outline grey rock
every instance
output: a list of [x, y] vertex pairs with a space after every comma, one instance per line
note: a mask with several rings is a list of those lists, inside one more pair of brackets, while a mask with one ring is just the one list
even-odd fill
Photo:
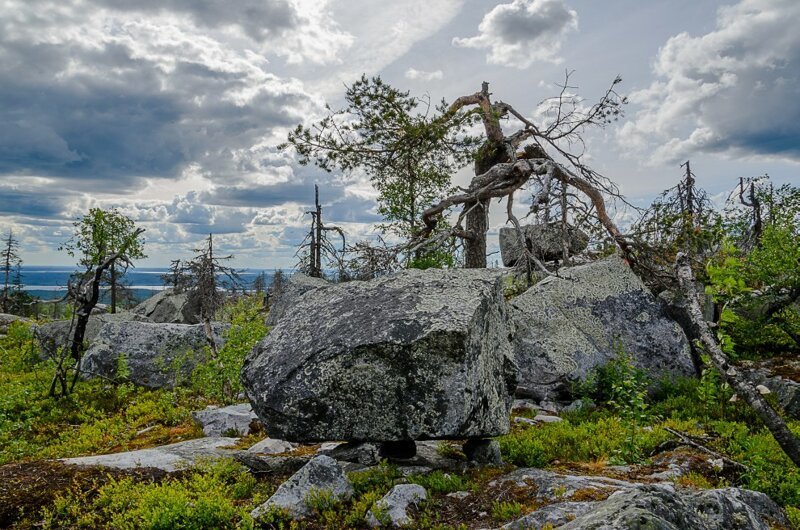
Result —
[[329, 287], [331, 284], [324, 279], [307, 276], [301, 273], [296, 273], [290, 277], [280, 292], [275, 293], [270, 303], [270, 308], [265, 321], [267, 326], [274, 326], [284, 314], [289, 313], [297, 303], [306, 293]]
[[503, 462], [499, 444], [496, 440], [488, 439], [469, 439], [464, 444], [462, 450], [469, 461], [481, 464], [496, 466], [501, 466]]
[[558, 527], [588, 512], [596, 507], [597, 503], [591, 502], [563, 502], [545, 506], [501, 527], [502, 530], [540, 530], [548, 524], [551, 528]]
[[199, 317], [200, 311], [199, 303], [187, 292], [176, 292], [172, 289], [166, 289], [145, 300], [132, 309], [133, 313], [146, 317], [152, 321], [158, 323], [196, 324], [200, 323]]
[[[375, 508], [371, 509], [367, 514], [366, 520], [368, 525], [373, 528], [386, 525], [386, 526], [401, 527], [409, 525], [413, 522], [412, 518], [408, 515], [408, 507], [419, 503], [427, 499], [427, 492], [424, 487], [417, 484], [398, 484], [393, 487], [383, 498], [375, 503]], [[375, 517], [377, 512], [379, 517]]]
[[187, 467], [201, 460], [231, 456], [234, 452], [223, 448], [235, 444], [239, 439], [224, 437], [214, 437], [191, 440], [158, 447], [111, 454], [62, 459], [67, 464], [82, 466], [101, 466], [119, 469], [130, 469], [142, 467], [156, 468], [169, 472]]
[[460, 500], [462, 500], [470, 496], [472, 494], [468, 491], [455, 491], [457, 492], [453, 492], [446, 494], [447, 497], [454, 498]]
[[325, 454], [339, 461], [344, 461], [369, 466], [376, 465], [380, 460], [379, 447], [373, 443], [365, 442], [361, 443], [355, 442], [348, 442], [339, 445], [328, 451], [319, 451], [319, 454]]
[[778, 402], [788, 416], [796, 419], [800, 419], [800, 382], [796, 381], [773, 374], [768, 368], [757, 368], [746, 372], [748, 379], [755, 385], [763, 385], [769, 389], [775, 396]]
[[[542, 224], [526, 225], [521, 227], [525, 239], [530, 241], [533, 255], [542, 261], [562, 260], [563, 254], [563, 238], [561, 225], [556, 223]], [[524, 241], [520, 239], [518, 232], [512, 227], [502, 227], [499, 231], [499, 241], [501, 256], [504, 266], [509, 267], [514, 266], [521, 256], [525, 245]], [[584, 232], [573, 227], [568, 227], [567, 234], [569, 254], [574, 255], [584, 251], [588, 247], [589, 237]]]
[[634, 488], [638, 486], [636, 483], [600, 476], [566, 475], [535, 468], [521, 468], [494, 480], [493, 484], [513, 483], [521, 488], [532, 484], [536, 485], [535, 495], [536, 499], [548, 502], [559, 502], [569, 498], [577, 491], [593, 490], [599, 493], [612, 493], [619, 490]]
[[28, 323], [32, 322], [28, 319], [17, 315], [10, 314], [0, 313], [0, 335], [4, 335], [7, 334], [10, 325], [15, 322], [21, 322]]
[[561, 417], [543, 414], [538, 414], [532, 419], [538, 423], [557, 423], [563, 421]]
[[252, 428], [252, 424], [258, 425], [260, 422], [253, 411], [250, 403], [221, 407], [209, 406], [204, 410], [192, 412], [192, 416], [203, 428], [204, 434], [211, 437], [226, 436], [244, 436], [250, 434]]
[[[67, 343], [74, 333], [74, 329], [70, 331], [72, 324], [71, 320], [57, 320], [40, 325], [35, 328], [35, 334], [40, 346], [43, 358], [52, 357], [57, 350]], [[114, 323], [134, 321], [139, 322], [151, 322], [148, 318], [128, 311], [124, 311], [113, 314], [107, 313], [91, 314], [88, 321], [84, 336], [84, 344], [91, 345], [103, 327], [108, 323]]]
[[781, 509], [764, 494], [735, 488], [699, 491], [688, 490], [682, 491], [676, 490], [672, 485], [659, 484], [641, 486], [614, 494], [605, 501], [598, 503], [592, 510], [561, 526], [559, 530], [607, 530], [627, 528], [644, 528], [656, 530], [725, 530], [729, 529], [750, 530], [768, 530], [773, 522], [784, 526], [787, 522]]
[[[81, 370], [88, 376], [96, 374], [106, 377], [115, 377], [119, 363], [119, 356], [123, 355], [129, 372], [128, 379], [135, 384], [150, 388], [172, 387], [178, 382], [187, 379], [198, 364], [207, 359], [207, 345], [203, 325], [174, 324], [135, 322], [110, 322], [103, 327], [82, 359]], [[229, 326], [225, 324], [214, 324], [213, 327], [218, 347], [224, 344], [222, 333]]]
[[272, 509], [286, 510], [293, 518], [300, 519], [312, 515], [312, 510], [308, 503], [309, 496], [317, 492], [329, 492], [335, 500], [345, 500], [350, 498], [354, 492], [353, 488], [338, 463], [333, 459], [324, 455], [319, 455], [312, 459], [296, 473], [278, 487], [277, 491], [263, 504], [254, 510], [251, 514], [254, 519], [258, 519]]
[[250, 447], [247, 451], [252, 453], [269, 454], [276, 454], [285, 453], [294, 450], [298, 445], [283, 440], [267, 438]]
[[328, 440], [381, 441], [489, 437], [508, 432], [509, 417], [516, 372], [510, 349], [501, 274], [490, 269], [432, 270], [410, 270], [366, 282], [356, 281], [318, 289], [313, 298], [302, 297], [248, 356], [242, 370], [242, 381], [250, 400], [271, 436], [299, 442]]
[[569, 398], [573, 382], [584, 380], [590, 373], [615, 357], [617, 343], [631, 354], [635, 364], [655, 380], [666, 377], [695, 375], [689, 342], [678, 324], [666, 316], [664, 307], [619, 256], [612, 256], [589, 264], [560, 270], [561, 277], [547, 277], [510, 302], [515, 323], [514, 348], [520, 371], [518, 393], [538, 399]]

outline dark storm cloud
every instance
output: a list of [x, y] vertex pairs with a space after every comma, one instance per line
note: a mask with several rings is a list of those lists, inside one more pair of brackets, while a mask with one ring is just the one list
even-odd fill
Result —
[[189, 15], [200, 25], [210, 28], [216, 28], [226, 26], [239, 26], [249, 37], [260, 41], [297, 27], [299, 17], [294, 7], [285, 0], [115, 0], [90, 0], [93, 4], [123, 11], [152, 12], [168, 12]]
[[63, 194], [43, 194], [36, 190], [22, 190], [0, 186], [0, 215], [16, 215], [34, 218], [46, 218], [59, 217], [63, 214], [65, 207]]

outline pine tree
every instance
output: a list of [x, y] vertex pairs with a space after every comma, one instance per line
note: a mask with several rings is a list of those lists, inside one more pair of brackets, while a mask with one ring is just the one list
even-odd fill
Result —
[[14, 271], [21, 267], [22, 261], [18, 256], [19, 242], [14, 236], [12, 230], [9, 230], [7, 235], [3, 240], [3, 246], [0, 255], [0, 266], [2, 266], [3, 282], [2, 297], [0, 297], [0, 304], [3, 312], [8, 312], [10, 309], [12, 294], [10, 288], [12, 285]]

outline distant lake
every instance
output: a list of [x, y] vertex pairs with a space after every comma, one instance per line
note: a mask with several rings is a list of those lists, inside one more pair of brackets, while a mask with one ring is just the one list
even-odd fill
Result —
[[[73, 266], [22, 266], [22, 272], [23, 289], [27, 291], [32, 295], [44, 299], [51, 299], [60, 298], [65, 292], [68, 279], [77, 269]], [[143, 300], [166, 288], [160, 276], [169, 272], [168, 268], [137, 267], [128, 269], [127, 273], [122, 277], [123, 282], [133, 291], [137, 299]], [[263, 272], [268, 286], [271, 282], [276, 269], [240, 269], [240, 275], [245, 288], [250, 288], [253, 282]]]

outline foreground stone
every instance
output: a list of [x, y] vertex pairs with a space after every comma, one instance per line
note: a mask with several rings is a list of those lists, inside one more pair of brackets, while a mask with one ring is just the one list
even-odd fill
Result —
[[398, 484], [391, 489], [382, 499], [375, 503], [375, 507], [369, 510], [366, 519], [368, 525], [373, 528], [383, 526], [403, 527], [414, 522], [407, 512], [410, 506], [415, 506], [422, 501], [427, 500], [427, 492], [424, 487], [417, 484]]
[[[35, 328], [35, 334], [40, 346], [43, 358], [49, 358], [60, 348], [64, 346], [73, 335], [74, 329], [70, 331], [73, 324], [71, 320], [57, 320], [40, 325]], [[116, 323], [132, 321], [141, 322], [153, 322], [146, 317], [132, 312], [125, 311], [114, 314], [106, 313], [91, 314], [84, 335], [84, 342], [88, 345], [92, 344], [103, 327], [108, 323]]]
[[201, 460], [231, 456], [233, 452], [222, 448], [231, 446], [237, 442], [238, 438], [220, 437], [194, 439], [158, 447], [120, 453], [63, 459], [66, 464], [85, 466], [101, 466], [119, 469], [129, 469], [141, 467], [149, 467], [171, 472], [191, 466]]
[[258, 519], [273, 509], [284, 510], [293, 518], [301, 519], [312, 515], [312, 509], [309, 505], [309, 497], [315, 494], [322, 495], [331, 495], [333, 500], [345, 500], [350, 498], [354, 492], [353, 488], [338, 463], [328, 456], [321, 455], [315, 457], [279, 487], [275, 493], [263, 504], [254, 510], [251, 514], [254, 519]]
[[618, 344], [631, 354], [635, 364], [655, 380], [665, 377], [690, 376], [695, 374], [689, 343], [680, 326], [665, 315], [665, 309], [621, 258], [614, 256], [590, 264], [559, 270], [563, 278], [548, 277], [511, 301], [515, 326], [514, 351], [520, 371], [518, 393], [538, 400], [553, 399], [568, 400], [573, 383], [584, 380], [593, 371], [615, 357]]
[[290, 277], [280, 292], [275, 293], [270, 301], [270, 307], [265, 322], [266, 326], [274, 326], [284, 314], [290, 313], [294, 307], [298, 302], [306, 293], [329, 287], [331, 284], [322, 278], [310, 277], [300, 273], [296, 273]]
[[[561, 260], [563, 256], [563, 235], [561, 226], [557, 223], [545, 224], [526, 225], [522, 227], [523, 237], [531, 242], [531, 249], [534, 256], [541, 261], [548, 261]], [[502, 227], [499, 231], [499, 241], [501, 256], [504, 266], [509, 267], [514, 266], [522, 255], [526, 242], [520, 238], [516, 229], [512, 227]], [[567, 238], [569, 255], [574, 255], [584, 251], [588, 247], [589, 237], [582, 231], [573, 227], [568, 227]]]
[[[111, 322], [104, 326], [84, 355], [81, 364], [81, 369], [87, 376], [98, 375], [111, 378], [116, 377], [122, 354], [128, 371], [127, 378], [135, 384], [150, 388], [174, 387], [178, 382], [188, 379], [195, 368], [209, 357], [203, 325], [171, 324], [162, 324], [138, 322]], [[216, 323], [213, 328], [217, 345], [221, 347], [224, 343], [223, 332], [229, 326]]]
[[271, 436], [292, 441], [305, 442], [330, 440], [379, 441], [488, 437], [507, 433], [516, 373], [511, 354], [501, 276], [493, 270], [433, 270], [411, 270], [367, 282], [354, 281], [317, 290], [312, 297], [302, 297], [246, 359], [242, 372], [242, 381], [253, 406]]
[[588, 512], [559, 527], [560, 530], [605, 530], [635, 528], [665, 530], [768, 530], [776, 525], [788, 526], [788, 522], [781, 508], [762, 493], [736, 488], [697, 491], [693, 490], [676, 490], [672, 485], [661, 484], [641, 486], [635, 489], [615, 493], [605, 501], [599, 503]]
[[200, 309], [199, 302], [191, 297], [188, 292], [175, 292], [172, 288], [161, 291], [137, 305], [131, 312], [145, 317], [157, 323], [200, 324]]
[[297, 445], [287, 441], [269, 438], [266, 438], [247, 449], [247, 452], [261, 454], [279, 454], [288, 452], [294, 450], [297, 446]]
[[17, 315], [2, 313], [0, 313], [0, 335], [4, 335], [8, 333], [8, 330], [11, 324], [15, 322], [21, 322], [28, 323], [32, 322], [28, 319]]
[[206, 436], [245, 436], [251, 433], [253, 424], [258, 425], [260, 422], [252, 409], [250, 403], [221, 407], [209, 406], [204, 410], [192, 412], [192, 417], [203, 427], [203, 431]]
[[558, 527], [596, 508], [597, 503], [593, 502], [563, 502], [545, 506], [518, 519], [501, 527], [501, 530], [538, 530], [549, 527], [552, 528]]

